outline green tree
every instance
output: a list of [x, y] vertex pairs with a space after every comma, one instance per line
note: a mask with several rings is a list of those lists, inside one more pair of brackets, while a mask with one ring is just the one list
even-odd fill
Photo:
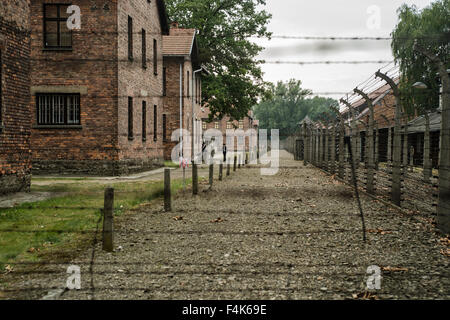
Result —
[[267, 30], [266, 26], [271, 17], [262, 7], [265, 5], [266, 0], [167, 0], [166, 5], [170, 19], [179, 23], [180, 27], [198, 29], [199, 56], [201, 61], [212, 74], [203, 77], [202, 91], [204, 102], [208, 102], [211, 113], [211, 117], [216, 116], [220, 118], [227, 115], [235, 119], [240, 119], [246, 116], [251, 107], [256, 104], [258, 99], [264, 92], [264, 85], [260, 65], [262, 61], [255, 59], [263, 48], [250, 41], [249, 37], [267, 37], [271, 35]]
[[327, 112], [332, 118], [334, 114], [331, 110], [329, 106], [337, 106], [338, 102], [334, 99], [319, 97], [308, 98], [311, 94], [311, 90], [302, 89], [302, 81], [292, 79], [287, 82], [278, 82], [276, 86], [273, 83], [268, 86], [269, 95], [267, 99], [258, 104], [254, 108], [255, 116], [260, 122], [260, 127], [268, 130], [275, 129], [280, 129], [280, 136], [287, 136], [293, 134], [299, 127], [299, 122], [307, 116], [314, 120], [318, 120], [321, 116], [323, 112]]
[[[399, 63], [401, 74], [400, 90], [405, 110], [409, 115], [413, 115], [417, 111], [420, 115], [439, 106], [439, 78], [436, 74], [438, 71], [435, 64], [431, 63], [425, 56], [414, 48], [415, 41], [421, 47], [436, 55], [448, 66], [449, 61], [450, 25], [450, 0], [440, 0], [433, 3], [421, 11], [415, 5], [409, 6], [405, 4], [398, 9], [399, 21], [392, 34], [393, 39], [392, 44], [392, 49], [396, 62]], [[428, 86], [428, 90], [419, 90], [411, 86], [418, 81], [424, 82]]]

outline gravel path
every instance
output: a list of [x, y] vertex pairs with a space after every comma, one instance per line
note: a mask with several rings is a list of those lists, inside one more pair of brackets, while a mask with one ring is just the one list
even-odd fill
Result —
[[[65, 290], [61, 299], [346, 299], [361, 298], [366, 291], [367, 268], [374, 264], [382, 269], [381, 290], [370, 290], [370, 297], [382, 299], [450, 299], [449, 258], [440, 253], [445, 247], [430, 223], [417, 221], [365, 196], [361, 198], [366, 220], [368, 242], [363, 242], [359, 212], [351, 189], [314, 168], [292, 160], [291, 156], [282, 152], [281, 169], [276, 176], [261, 176], [259, 168], [250, 166], [240, 169], [222, 182], [215, 181], [212, 191], [204, 184], [199, 195], [193, 198], [189, 190], [177, 195], [173, 202], [174, 212], [170, 214], [164, 213], [162, 202], [158, 201], [136, 212], [124, 223], [116, 226], [115, 245], [118, 249], [113, 253], [102, 252], [100, 244], [95, 245], [95, 260], [90, 274], [91, 249], [80, 255], [73, 263], [81, 267], [82, 290]], [[24, 298], [40, 298], [51, 288], [63, 288], [67, 280], [66, 265], [48, 265], [41, 268], [42, 273], [24, 277], [15, 286], [22, 289], [33, 287], [38, 289], [20, 292]]]

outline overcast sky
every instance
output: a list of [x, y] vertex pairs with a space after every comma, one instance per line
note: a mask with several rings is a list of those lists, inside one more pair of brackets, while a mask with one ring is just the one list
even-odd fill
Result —
[[[274, 35], [291, 36], [333, 36], [389, 37], [397, 22], [397, 10], [403, 3], [414, 4], [421, 8], [429, 5], [432, 0], [298, 0], [267, 0], [267, 9], [273, 16], [268, 28]], [[266, 49], [258, 57], [267, 60], [300, 61], [333, 60], [393, 60], [389, 41], [330, 41], [274, 39], [270, 40], [259, 39], [255, 41]], [[338, 65], [277, 65], [267, 64], [262, 66], [265, 74], [265, 80], [273, 82], [286, 81], [292, 78], [301, 80], [305, 88], [318, 92], [347, 92], [376, 72], [382, 65], [378, 64]], [[380, 9], [379, 29], [377, 25], [376, 10], [375, 5]], [[332, 95], [334, 99], [343, 95]], [[373, 10], [369, 15], [368, 11]]]

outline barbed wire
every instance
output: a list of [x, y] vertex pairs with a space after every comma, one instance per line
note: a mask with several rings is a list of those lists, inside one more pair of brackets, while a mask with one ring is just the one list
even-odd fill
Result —
[[261, 63], [266, 64], [280, 64], [301, 65], [315, 65], [322, 64], [326, 65], [337, 64], [382, 64], [390, 62], [391, 61], [381, 60], [363, 60], [359, 61], [353, 60], [329, 61], [326, 60], [322, 61], [287, 61], [277, 60], [275, 61], [264, 61]]

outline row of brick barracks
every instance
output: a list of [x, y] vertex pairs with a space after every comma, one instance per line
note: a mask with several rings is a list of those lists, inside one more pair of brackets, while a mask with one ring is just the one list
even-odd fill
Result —
[[[170, 142], [174, 131], [181, 128], [196, 132], [197, 137], [209, 126], [224, 131], [232, 125], [245, 129], [255, 127], [251, 112], [245, 120], [230, 122], [228, 118], [207, 124], [208, 108], [201, 106], [202, 77], [207, 72], [199, 60], [195, 29], [180, 29], [176, 23], [169, 24], [164, 1], [157, 0], [2, 0], [0, 7], [0, 194], [29, 190], [32, 173], [40, 175], [91, 175], [114, 176], [149, 170], [163, 165], [164, 159], [170, 159], [175, 142]], [[67, 8], [72, 5], [80, 7], [80, 28], [75, 30], [68, 27], [67, 21], [73, 12]], [[200, 139], [194, 139], [196, 143], [202, 143]]]

